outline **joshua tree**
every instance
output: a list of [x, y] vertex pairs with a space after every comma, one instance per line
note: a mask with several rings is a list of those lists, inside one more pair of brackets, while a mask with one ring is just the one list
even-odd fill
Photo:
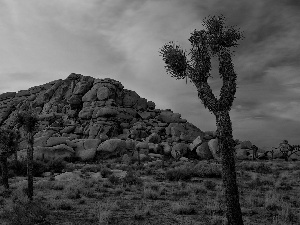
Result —
[[[206, 109], [207, 108], [216, 116], [217, 136], [219, 144], [219, 150], [221, 154], [222, 170], [222, 177], [225, 190], [226, 214], [229, 225], [242, 225], [243, 223], [239, 200], [239, 194], [236, 179], [234, 152], [235, 141], [233, 140], [232, 129], [232, 125], [229, 114], [233, 102], [236, 89], [236, 80], [237, 76], [234, 70], [231, 57], [230, 47], [237, 46], [237, 41], [242, 37], [241, 33], [237, 32], [234, 28], [224, 29], [224, 16], [216, 17], [215, 16], [204, 21], [203, 25], [207, 28], [207, 31], [203, 30], [200, 31], [194, 30], [189, 40], [192, 46], [191, 53], [191, 60], [188, 61], [185, 54], [177, 44], [175, 47], [173, 42], [164, 45], [160, 52], [166, 65], [167, 72], [177, 79], [185, 79], [189, 78], [192, 83], [197, 87], [198, 95]], [[215, 97], [207, 81], [210, 76], [211, 64], [211, 56], [217, 56], [219, 61], [219, 72], [223, 82], [219, 100]]]
[[27, 152], [27, 166], [28, 186], [28, 197], [31, 202], [33, 198], [33, 153], [34, 135], [34, 131], [36, 130], [38, 122], [38, 118], [36, 114], [31, 110], [33, 109], [30, 109], [26, 111], [22, 111], [17, 114], [17, 117], [16, 122], [23, 128], [26, 133], [26, 138], [28, 143]]
[[0, 157], [2, 172], [2, 179], [5, 189], [7, 189], [9, 188], [8, 177], [8, 171], [7, 158], [9, 157], [16, 152], [17, 152], [17, 148], [18, 142], [20, 137], [18, 132], [12, 130], [0, 128]]

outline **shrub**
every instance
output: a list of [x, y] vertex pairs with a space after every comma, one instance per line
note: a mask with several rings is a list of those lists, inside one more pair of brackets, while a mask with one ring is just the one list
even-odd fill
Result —
[[62, 171], [62, 170], [66, 168], [66, 164], [67, 164], [65, 161], [61, 160], [52, 160], [54, 161], [49, 161], [47, 164], [47, 170], [49, 171], [53, 171], [55, 173], [61, 173]]
[[110, 169], [105, 167], [105, 168], [102, 169], [101, 172], [100, 172], [103, 178], [109, 178], [107, 177], [113, 173]]
[[177, 202], [172, 204], [172, 209], [173, 213], [183, 215], [191, 215], [196, 214], [196, 211], [194, 207], [189, 205], [186, 203], [179, 203]]
[[132, 172], [134, 171], [128, 171], [126, 175], [123, 179], [123, 185], [127, 185], [125, 184], [132, 185], [138, 185], [142, 186], [143, 184], [143, 180], [141, 178], [137, 177], [135, 173]]
[[192, 176], [193, 178], [193, 172], [190, 168], [184, 167], [178, 167], [180, 168], [176, 168], [167, 170], [165, 175], [167, 180], [172, 181], [177, 181], [182, 180], [186, 181], [191, 179]]
[[113, 184], [119, 184], [121, 182], [120, 179], [116, 176], [112, 174], [108, 177], [108, 180]]

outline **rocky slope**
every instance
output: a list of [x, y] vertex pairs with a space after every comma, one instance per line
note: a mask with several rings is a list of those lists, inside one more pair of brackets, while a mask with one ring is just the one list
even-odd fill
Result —
[[[210, 131], [204, 132], [181, 117], [180, 113], [173, 113], [170, 109], [162, 110], [155, 108], [155, 103], [139, 96], [135, 91], [125, 89], [121, 83], [110, 78], [98, 79], [73, 73], [65, 79], [56, 80], [46, 84], [15, 92], [9, 92], [0, 95], [0, 125], [10, 129], [18, 129], [14, 121], [18, 111], [26, 109], [26, 105], [31, 105], [36, 111], [40, 120], [39, 126], [35, 135], [34, 152], [34, 159], [40, 159], [45, 158], [50, 159], [76, 157], [83, 161], [126, 155], [137, 157], [137, 152], [134, 152], [135, 147], [140, 150], [141, 158], [150, 156], [159, 158], [163, 155], [170, 155], [175, 158], [182, 157], [204, 159], [219, 159], [218, 151], [218, 145], [215, 132]], [[25, 157], [27, 144], [23, 137], [19, 146], [19, 157]], [[250, 148], [247, 143], [243, 148]]]

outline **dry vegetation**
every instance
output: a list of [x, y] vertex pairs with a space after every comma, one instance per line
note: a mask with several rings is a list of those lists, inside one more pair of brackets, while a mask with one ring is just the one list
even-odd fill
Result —
[[[39, 163], [35, 168], [41, 168], [36, 173], [34, 183], [34, 201], [30, 205], [25, 194], [27, 185], [26, 178], [18, 175], [22, 170], [21, 166], [15, 166], [15, 171], [10, 169], [10, 191], [5, 191], [1, 185], [0, 194], [0, 224], [13, 224], [17, 225], [30, 224], [79, 224], [83, 225], [92, 224], [192, 224], [218, 225], [225, 224], [224, 199], [221, 176], [221, 165], [206, 161], [184, 162], [169, 161], [165, 162], [166, 167], [162, 169], [160, 161], [144, 166], [139, 166], [134, 161], [130, 165], [124, 164], [118, 158], [95, 164], [88, 164], [70, 163], [60, 166], [59, 162], [52, 165]], [[300, 183], [300, 162], [270, 161], [239, 161], [237, 165], [237, 173], [241, 205], [245, 224], [253, 225], [257, 224], [276, 225], [299, 224], [300, 216], [300, 201], [299, 197]], [[81, 170], [82, 178], [70, 181], [59, 181], [49, 177], [38, 177], [43, 171], [52, 170], [57, 173], [63, 169], [67, 171]], [[123, 179], [112, 174], [111, 169], [127, 170], [127, 174]], [[101, 172], [102, 178], [92, 178], [90, 175]]]

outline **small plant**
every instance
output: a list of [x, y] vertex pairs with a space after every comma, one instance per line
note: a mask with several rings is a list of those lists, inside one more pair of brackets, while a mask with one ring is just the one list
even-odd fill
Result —
[[129, 170], [131, 171], [128, 171], [126, 175], [123, 179], [123, 185], [137, 185], [142, 186], [143, 184], [143, 180], [135, 175], [136, 174], [132, 172], [134, 171]]
[[121, 182], [119, 177], [118, 177], [113, 174], [111, 174], [108, 178], [109, 181], [113, 184], [119, 184]]
[[105, 169], [104, 167], [101, 171], [101, 174], [103, 178], [107, 178], [113, 173], [110, 169], [105, 167]]
[[189, 203], [184, 203], [176, 202], [171, 205], [172, 211], [173, 213], [183, 215], [192, 215], [197, 214], [197, 213], [194, 207], [188, 204]]

